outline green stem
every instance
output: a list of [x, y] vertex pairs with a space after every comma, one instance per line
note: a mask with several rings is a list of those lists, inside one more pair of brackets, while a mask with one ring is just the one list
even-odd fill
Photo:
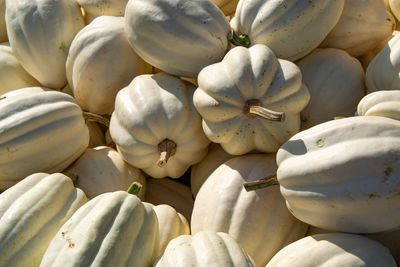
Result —
[[250, 47], [250, 40], [248, 36], [249, 35], [244, 34], [240, 34], [238, 35], [234, 30], [232, 33], [232, 37], [229, 41], [236, 46]]
[[126, 191], [129, 193], [133, 195], [138, 196], [140, 191], [141, 191], [142, 186], [141, 184], [137, 182], [133, 182], [130, 186], [128, 190]]

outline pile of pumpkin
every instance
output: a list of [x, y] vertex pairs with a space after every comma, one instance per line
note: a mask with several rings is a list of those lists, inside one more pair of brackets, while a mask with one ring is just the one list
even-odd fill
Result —
[[400, 0], [364, 0], [37, 0], [0, 0], [0, 192], [0, 266], [241, 266], [396, 266], [400, 259], [400, 36], [396, 34], [396, 15], [400, 20]]

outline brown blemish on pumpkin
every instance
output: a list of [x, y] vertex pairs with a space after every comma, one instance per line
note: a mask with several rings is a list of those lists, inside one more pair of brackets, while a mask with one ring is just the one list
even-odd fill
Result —
[[385, 170], [384, 171], [384, 172], [386, 176], [390, 176], [391, 172], [392, 172], [392, 168], [389, 166], [387, 166]]
[[64, 239], [66, 240], [68, 244], [68, 248], [74, 248], [75, 246], [76, 245], [72, 242], [71, 238], [64, 238], [66, 237], [66, 233], [68, 232], [61, 232], [61, 236], [63, 240]]

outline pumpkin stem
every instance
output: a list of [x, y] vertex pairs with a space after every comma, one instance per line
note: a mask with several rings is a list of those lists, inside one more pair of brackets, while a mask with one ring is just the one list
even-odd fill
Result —
[[97, 122], [107, 127], [109, 127], [109, 123], [110, 123], [108, 119], [104, 117], [94, 113], [83, 111], [83, 116], [85, 120], [85, 122], [90, 121], [92, 121]]
[[253, 191], [259, 189], [265, 188], [274, 185], [279, 185], [279, 183], [276, 177], [276, 175], [272, 175], [272, 176], [267, 177], [259, 179], [260, 180], [249, 182], [244, 182], [243, 185], [246, 191]]
[[281, 122], [285, 120], [285, 114], [282, 112], [273, 111], [264, 107], [260, 106], [262, 105], [260, 101], [256, 99], [252, 99], [247, 101], [244, 107], [244, 112], [248, 117], [253, 119], [254, 118], [258, 116], [262, 117], [269, 120], [275, 121], [279, 121]]
[[176, 152], [176, 143], [168, 139], [164, 139], [163, 141], [158, 144], [158, 150], [160, 154], [160, 157], [157, 163], [158, 166], [160, 167], [164, 167], [167, 163], [169, 158], [175, 154]]
[[140, 191], [141, 191], [142, 186], [141, 184], [137, 182], [133, 182], [130, 186], [128, 190], [126, 191], [129, 193], [133, 195], [138, 196]]
[[249, 35], [244, 34], [240, 34], [238, 35], [234, 30], [232, 33], [232, 37], [229, 41], [236, 46], [250, 47], [250, 40], [248, 36]]

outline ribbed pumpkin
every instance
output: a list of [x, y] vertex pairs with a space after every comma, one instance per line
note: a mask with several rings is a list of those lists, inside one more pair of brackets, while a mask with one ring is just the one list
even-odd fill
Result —
[[152, 72], [151, 66], [144, 62], [132, 49], [127, 39], [124, 28], [124, 18], [120, 17], [106, 16], [100, 16], [85, 27], [76, 35], [71, 44], [66, 63], [66, 70], [68, 82], [72, 89], [75, 98], [84, 111], [85, 110], [95, 113], [111, 115], [114, 109], [115, 98], [118, 91], [129, 84], [135, 76]]
[[400, 90], [383, 90], [379, 91], [373, 92], [365, 96], [359, 103], [357, 109], [357, 115], [362, 116], [381, 116], [390, 118], [400, 120]]
[[192, 102], [194, 85], [166, 73], [159, 73], [151, 75], [139, 75], [126, 87], [119, 91], [116, 99], [115, 110], [111, 117], [110, 128], [110, 134], [124, 160], [155, 178], [171, 177], [178, 178], [192, 165], [200, 161], [207, 154], [207, 147], [210, 142], [205, 135], [201, 128], [201, 119]]
[[199, 73], [198, 80], [199, 86], [194, 93], [193, 100], [195, 106], [203, 119], [202, 127], [205, 133], [212, 142], [219, 143], [227, 153], [234, 155], [242, 155], [254, 150], [262, 152], [276, 152], [281, 144], [285, 142], [300, 129], [300, 112], [307, 104], [310, 98], [308, 90], [302, 82], [302, 75], [299, 68], [292, 62], [285, 60], [277, 59], [271, 49], [264, 45], [258, 44], [249, 48], [241, 47], [236, 47], [230, 50], [221, 62], [207, 66]]
[[215, 170], [207, 179], [200, 189], [196, 197], [191, 220], [191, 230], [193, 234], [203, 231], [225, 232], [231, 235], [253, 259], [257, 266], [265, 265], [276, 252], [284, 246], [304, 236], [308, 226], [292, 216], [286, 207], [284, 199], [280, 193], [278, 184], [260, 190], [248, 192], [243, 188], [243, 183], [274, 175], [277, 169], [274, 154], [251, 154], [230, 159]]
[[85, 151], [89, 142], [89, 134], [82, 115], [82, 111], [71, 96], [57, 91], [44, 91], [40, 88], [23, 88], [16, 91], [12, 91], [0, 98], [0, 190], [4, 190], [30, 174], [37, 172], [59, 172], [65, 169]]
[[364, 77], [364, 71], [359, 61], [343, 50], [330, 48], [324, 49], [315, 49], [315, 50], [305, 57], [296, 63], [302, 72], [303, 83], [305, 83], [311, 95], [310, 101], [301, 113], [302, 123], [302, 129], [306, 129], [339, 116], [353, 116], [357, 108], [357, 104], [365, 94]]
[[360, 266], [358, 267], [376, 266], [395, 267], [397, 266], [393, 258], [388, 249], [379, 243], [369, 238], [352, 234], [333, 233], [329, 234], [321, 234], [305, 237], [287, 246], [278, 252], [265, 267], [273, 267], [277, 266], [281, 267], [308, 266]]
[[383, 48], [374, 58], [369, 64], [366, 73], [366, 84], [368, 93], [381, 90], [400, 90], [400, 75], [399, 77], [400, 69], [400, 34], [395, 34]]
[[277, 154], [277, 160], [278, 166], [277, 177], [281, 187], [281, 192], [285, 199], [289, 210], [299, 219], [307, 223], [320, 228], [345, 232], [360, 233], [373, 233], [392, 230], [400, 227], [400, 215], [397, 211], [400, 207], [400, 121], [383, 117], [373, 116], [358, 116], [325, 122], [294, 135], [289, 141], [282, 145]]
[[104, 193], [92, 199], [76, 211], [70, 219], [61, 227], [52, 240], [42, 259], [40, 267], [55, 266], [79, 266], [83, 267], [92, 266], [124, 266], [147, 267], [153, 264], [158, 252], [159, 238], [157, 217], [150, 204], [140, 202], [140, 198], [123, 191]]
[[59, 173], [52, 174], [40, 173], [35, 173], [27, 177], [17, 184], [0, 194], [0, 266], [38, 266], [44, 253], [53, 237], [61, 227], [72, 215], [79, 207], [86, 203], [86, 197], [82, 190], [75, 188], [71, 179], [64, 175]]
[[13, 90], [26, 87], [40, 86], [39, 82], [34, 79], [29, 73], [27, 73], [13, 53], [11, 48], [8, 43], [1, 43], [0, 46], [0, 95]]
[[210, 1], [198, 0], [136, 0], [128, 2], [125, 12], [126, 28], [129, 42], [137, 53], [146, 61], [152, 65], [166, 72], [179, 76], [196, 77], [199, 71], [207, 65], [220, 61], [228, 49], [229, 45], [230, 26], [222, 11]]
[[117, 151], [112, 148], [104, 146], [101, 146], [87, 149], [73, 164], [63, 172], [72, 177], [77, 176], [76, 187], [81, 188], [86, 194], [88, 198], [93, 198], [103, 193], [123, 190], [127, 190], [133, 182], [139, 182], [142, 186], [138, 196], [142, 199], [144, 199], [146, 188], [146, 180], [143, 173], [138, 169], [126, 163]]
[[208, 267], [218, 267], [222, 266], [231, 267], [252, 267], [256, 266], [253, 261], [234, 239], [226, 233], [219, 232], [217, 233], [209, 231], [203, 231], [191, 236], [189, 235], [182, 235], [170, 241], [162, 257], [160, 257], [154, 267], [185, 267], [189, 266]]
[[24, 68], [37, 80], [44, 86], [55, 89], [61, 88], [67, 84], [65, 65], [69, 47], [74, 37], [84, 26], [83, 18], [80, 10], [78, 6], [74, 1], [68, 0], [33, 0], [29, 1], [23, 0], [6, 0], [6, 17], [7, 31], [10, 44], [16, 56]]
[[250, 40], [250, 45], [259, 44], [264, 44], [273, 50], [277, 57], [293, 61], [301, 58], [310, 52], [319, 45], [332, 29], [338, 21], [342, 12], [344, 4], [344, 0], [315, 0], [311, 1], [291, 0], [240, 0], [237, 7], [236, 12], [231, 21], [231, 25], [234, 31], [239, 35], [247, 35]]
[[382, 0], [352, 0], [350, 1], [345, 1], [343, 11], [338, 22], [332, 30], [320, 45], [322, 47], [336, 48], [345, 50], [351, 55], [355, 57], [362, 55], [390, 36], [395, 27], [395, 19], [387, 9]]

